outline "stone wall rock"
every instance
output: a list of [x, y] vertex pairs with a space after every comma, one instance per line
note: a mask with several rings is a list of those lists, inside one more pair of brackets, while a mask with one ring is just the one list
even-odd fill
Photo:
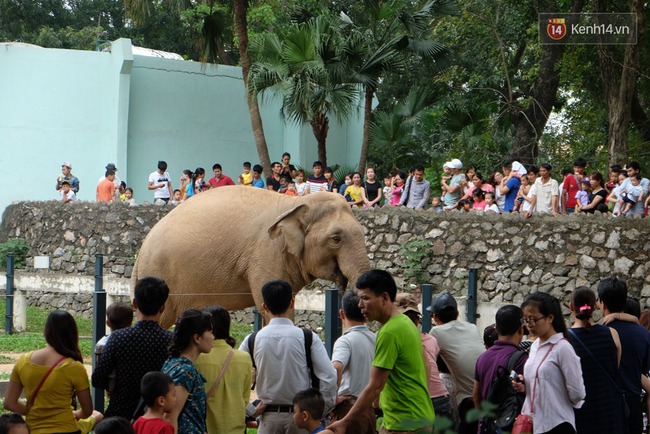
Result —
[[[479, 302], [506, 303], [520, 303], [527, 294], [539, 290], [551, 293], [568, 304], [568, 296], [575, 287], [584, 285], [594, 288], [604, 276], [615, 274], [627, 279], [631, 295], [639, 298], [643, 306], [648, 305], [650, 297], [650, 273], [647, 264], [650, 254], [650, 219], [626, 218], [612, 219], [601, 214], [551, 217], [538, 215], [526, 220], [522, 215], [485, 215], [381, 208], [354, 211], [364, 228], [368, 254], [373, 266], [385, 269], [394, 275], [399, 286], [408, 290], [409, 284], [429, 282], [435, 286], [434, 291], [447, 290], [458, 296], [466, 292], [469, 268], [478, 268]], [[51, 272], [93, 275], [96, 252], [104, 254], [104, 273], [129, 278], [139, 246], [153, 225], [169, 211], [172, 207], [148, 205], [130, 207], [83, 202], [65, 205], [58, 202], [22, 202], [9, 206], [5, 211], [0, 229], [0, 241], [17, 237], [25, 238], [30, 243], [26, 271], [33, 272], [33, 255], [48, 255], [51, 259]], [[306, 315], [311, 327], [323, 327], [322, 319]], [[242, 313], [242, 320], [253, 320], [249, 313]]]

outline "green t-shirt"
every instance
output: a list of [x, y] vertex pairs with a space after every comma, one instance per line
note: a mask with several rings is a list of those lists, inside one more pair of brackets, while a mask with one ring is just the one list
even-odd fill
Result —
[[421, 340], [418, 329], [406, 315], [398, 315], [393, 317], [379, 329], [377, 334], [375, 354], [373, 366], [391, 371], [385, 386], [380, 396], [380, 403], [384, 413], [383, 425], [387, 430], [406, 431], [416, 430], [433, 424], [435, 416], [429, 395]]

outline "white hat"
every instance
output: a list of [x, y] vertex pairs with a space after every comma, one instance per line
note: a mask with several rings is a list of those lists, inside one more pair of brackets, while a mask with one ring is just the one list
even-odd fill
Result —
[[521, 174], [519, 175], [525, 175], [527, 174], [527, 170], [526, 169], [521, 163], [517, 161], [513, 161], [512, 164], [512, 170], [517, 172]]
[[450, 168], [450, 162], [445, 162], [443, 165], [443, 169], [446, 168]]
[[456, 169], [462, 169], [463, 167], [463, 166], [462, 162], [458, 159], [453, 159], [448, 163], [447, 163], [449, 168]]

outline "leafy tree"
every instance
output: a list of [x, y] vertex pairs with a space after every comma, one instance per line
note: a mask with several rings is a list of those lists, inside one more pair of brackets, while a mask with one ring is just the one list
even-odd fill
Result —
[[293, 25], [285, 34], [279, 36], [274, 33], [267, 33], [260, 38], [254, 51], [257, 59], [251, 71], [250, 84], [253, 94], [264, 96], [268, 93], [282, 97], [281, 117], [286, 120], [298, 123], [309, 123], [311, 127], [318, 144], [318, 158], [327, 166], [326, 141], [329, 128], [329, 117], [333, 115], [341, 121], [348, 119], [353, 112], [358, 93], [356, 86], [345, 81], [346, 77], [345, 65], [342, 60], [342, 53], [346, 49], [344, 40], [329, 18], [324, 16], [311, 19], [305, 23]]
[[361, 153], [358, 167], [362, 171], [366, 165], [369, 142], [370, 125], [373, 99], [382, 79], [390, 72], [398, 73], [402, 71], [410, 55], [432, 59], [442, 66], [446, 65], [449, 55], [448, 49], [442, 44], [431, 39], [431, 31], [439, 16], [457, 13], [456, 4], [450, 0], [435, 0], [415, 3], [399, 0], [386, 1], [382, 0], [363, 0], [339, 5], [346, 12], [341, 14], [343, 20], [348, 23], [352, 35], [351, 40], [355, 41], [346, 60], [351, 71], [352, 80], [364, 87], [364, 132]]

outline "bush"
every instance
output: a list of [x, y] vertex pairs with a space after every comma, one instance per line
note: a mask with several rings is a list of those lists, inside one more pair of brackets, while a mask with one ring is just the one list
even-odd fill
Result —
[[7, 254], [12, 253], [14, 254], [14, 268], [21, 269], [25, 267], [25, 259], [30, 246], [26, 239], [20, 238], [15, 238], [0, 244], [0, 270], [6, 270], [7, 260]]

